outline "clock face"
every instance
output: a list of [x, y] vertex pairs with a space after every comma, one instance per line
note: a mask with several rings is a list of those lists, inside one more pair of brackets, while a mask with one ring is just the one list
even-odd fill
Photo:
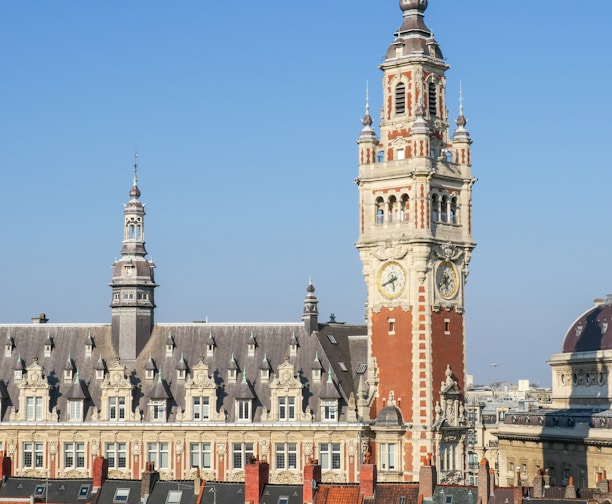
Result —
[[405, 271], [399, 263], [394, 261], [389, 261], [384, 264], [379, 271], [378, 280], [379, 291], [387, 298], [392, 299], [399, 297], [402, 293], [404, 289], [406, 281]]
[[458, 290], [459, 285], [457, 272], [454, 266], [451, 262], [445, 261], [440, 263], [437, 269], [436, 276], [436, 285], [441, 296], [446, 299], [449, 299], [455, 296]]

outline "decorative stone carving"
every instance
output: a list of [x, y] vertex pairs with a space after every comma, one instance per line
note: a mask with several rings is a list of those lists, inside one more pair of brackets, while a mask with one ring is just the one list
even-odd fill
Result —
[[455, 261], [461, 257], [464, 253], [464, 251], [455, 246], [450, 243], [446, 243], [438, 246], [433, 249], [433, 254], [437, 259], [451, 261]]
[[409, 251], [409, 248], [403, 245], [396, 245], [387, 243], [376, 248], [373, 252], [374, 257], [381, 261], [391, 260], [392, 259], [396, 260], [404, 258]]

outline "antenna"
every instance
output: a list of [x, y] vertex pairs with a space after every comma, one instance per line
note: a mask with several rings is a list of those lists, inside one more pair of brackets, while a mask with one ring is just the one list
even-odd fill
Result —
[[496, 367], [500, 364], [496, 363], [491, 363], [490, 366], [493, 367], [493, 395], [495, 396], [496, 378]]

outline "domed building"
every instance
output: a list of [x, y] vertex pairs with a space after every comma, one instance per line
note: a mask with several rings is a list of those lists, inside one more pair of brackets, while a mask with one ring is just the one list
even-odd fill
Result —
[[561, 353], [553, 354], [549, 362], [552, 373], [552, 403], [545, 408], [531, 409], [526, 405], [508, 413], [498, 432], [500, 455], [500, 483], [518, 485], [532, 480], [539, 470], [543, 471], [551, 485], [568, 485], [572, 477], [577, 487], [594, 487], [598, 481], [605, 480], [608, 472], [612, 472], [612, 414], [609, 378], [612, 365], [612, 295], [595, 300], [595, 305], [579, 316], [569, 328], [563, 341]]

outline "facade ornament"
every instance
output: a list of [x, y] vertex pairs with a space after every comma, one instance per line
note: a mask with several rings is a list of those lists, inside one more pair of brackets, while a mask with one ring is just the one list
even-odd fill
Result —
[[405, 257], [409, 251], [409, 248], [403, 245], [398, 245], [387, 243], [376, 248], [373, 252], [374, 257], [381, 261], [391, 260], [392, 259], [396, 260], [401, 259]]
[[141, 442], [138, 440], [136, 440], [133, 444], [132, 446], [133, 452], [136, 455], [140, 455], [142, 450], [141, 451], [142, 447]]
[[433, 254], [435, 255], [437, 259], [451, 261], [455, 261], [461, 257], [465, 252], [450, 242], [448, 243], [436, 246], [433, 250]]

